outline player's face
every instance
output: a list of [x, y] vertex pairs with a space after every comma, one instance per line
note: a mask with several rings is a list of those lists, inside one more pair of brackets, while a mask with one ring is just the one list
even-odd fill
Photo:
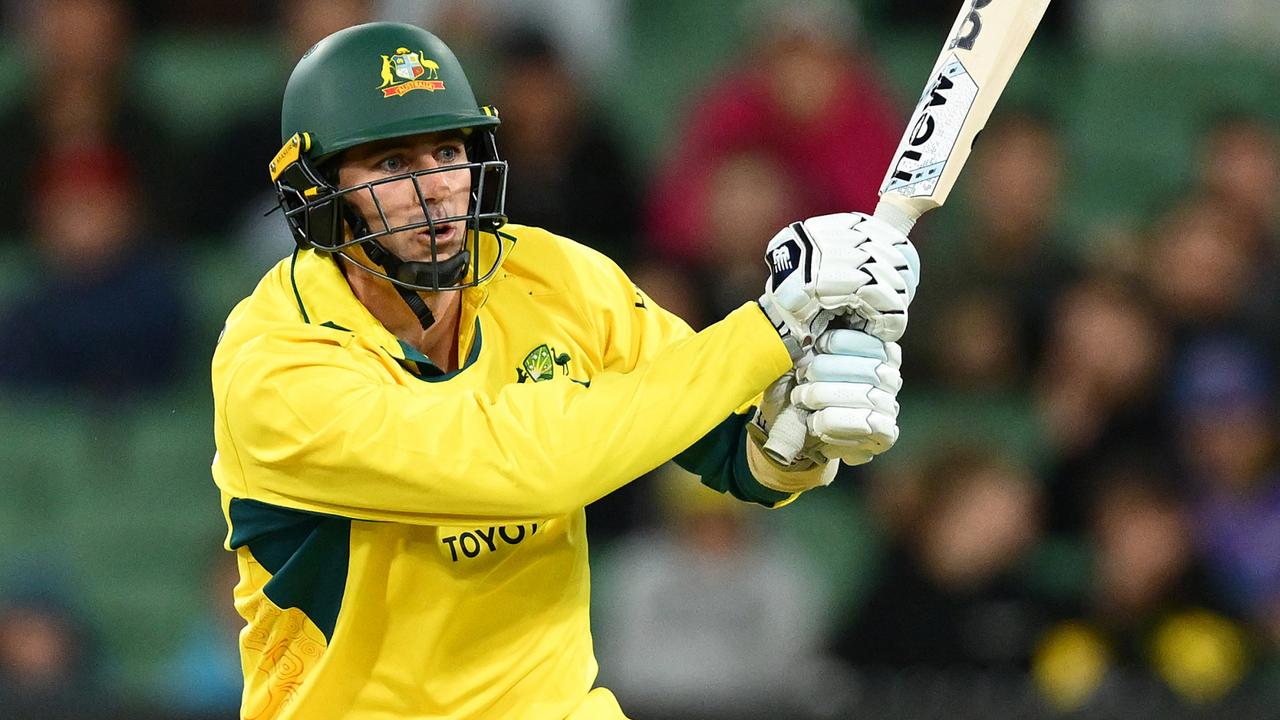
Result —
[[[471, 185], [471, 171], [465, 167], [418, 176], [416, 182], [426, 209], [414, 187], [415, 179], [406, 178], [374, 186], [372, 190], [377, 196], [377, 204], [367, 189], [347, 194], [348, 202], [361, 214], [371, 231], [376, 232], [403, 225], [426, 222], [428, 212], [432, 220], [465, 215], [468, 211]], [[347, 151], [340, 161], [338, 177], [340, 187], [347, 188], [412, 172], [431, 170], [468, 163], [462, 135], [456, 131], [423, 134], [362, 145]], [[385, 248], [404, 261], [432, 261], [430, 227], [421, 227], [391, 234], [377, 239]], [[467, 223], [463, 220], [435, 226], [436, 260], [447, 259], [462, 250]], [[385, 225], [378, 211], [379, 203], [386, 218]]]

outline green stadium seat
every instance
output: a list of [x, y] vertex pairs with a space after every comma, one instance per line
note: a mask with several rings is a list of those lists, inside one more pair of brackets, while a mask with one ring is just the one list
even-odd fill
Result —
[[833, 486], [804, 494], [780, 512], [766, 512], [762, 517], [766, 526], [792, 540], [801, 551], [803, 570], [819, 583], [835, 617], [848, 617], [859, 610], [879, 574], [882, 540], [880, 530], [871, 514], [864, 494]]
[[0, 239], [0, 308], [4, 308], [9, 301], [23, 295], [28, 288], [32, 285], [38, 268], [34, 250], [25, 238], [13, 238], [5, 237]]
[[901, 435], [893, 450], [881, 459], [886, 464], [927, 462], [933, 454], [951, 448], [985, 448], [1038, 469], [1048, 459], [1050, 450], [1030, 397], [1023, 393], [928, 393], [905, 388], [900, 398], [901, 409], [899, 419]]
[[202, 611], [210, 559], [217, 554], [225, 531], [209, 469], [213, 451], [211, 408], [205, 396], [181, 395], [152, 397], [120, 410], [114, 421], [118, 452], [112, 457], [113, 477], [78, 494], [71, 506], [79, 573], [90, 590], [95, 616], [111, 656], [138, 691], [163, 685], [164, 669], [182, 634]]
[[691, 110], [695, 94], [732, 55], [739, 41], [736, 23], [742, 0], [701, 0], [694, 2], [656, 1], [629, 3], [626, 21], [628, 63], [610, 71], [612, 81], [605, 94], [606, 108], [622, 134], [631, 155], [641, 167], [650, 167], [667, 148], [663, 145], [674, 136], [676, 127]]
[[167, 122], [167, 129], [174, 138], [189, 140], [209, 138], [247, 112], [273, 107], [282, 91], [287, 69], [278, 37], [268, 34], [257, 35], [223, 34], [193, 35], [172, 34], [147, 37], [134, 58], [132, 86], [139, 100]]
[[0, 396], [0, 465], [0, 491], [6, 499], [0, 506], [0, 547], [11, 556], [37, 551], [54, 555], [74, 555], [74, 539], [68, 537], [73, 499], [84, 489], [103, 482], [103, 466], [99, 461], [108, 450], [99, 446], [95, 430], [98, 419], [93, 408], [71, 398], [40, 396], [19, 397], [7, 392]]
[[1280, 121], [1280, 61], [1228, 52], [1218, 52], [1201, 56], [1167, 56], [1087, 57], [1078, 67], [1077, 95], [1068, 107], [1062, 123], [1068, 134], [1071, 184], [1068, 203], [1073, 213], [1099, 220], [1140, 221], [1191, 180], [1198, 129], [1214, 114], [1227, 110], [1248, 110]]
[[123, 689], [132, 694], [148, 695], [163, 690], [166, 664], [183, 632], [203, 610], [211, 559], [217, 555], [225, 531], [209, 469], [213, 451], [211, 406], [206, 396], [179, 394], [173, 397], [147, 397], [130, 406], [93, 407], [66, 396], [0, 396], [0, 489], [7, 501], [0, 504], [0, 565], [34, 554], [67, 563], [84, 595], [83, 604]]
[[11, 35], [2, 35], [0, 39], [0, 114], [9, 109], [19, 98], [26, 80], [29, 75], [29, 69], [22, 53], [22, 46], [18, 39]]

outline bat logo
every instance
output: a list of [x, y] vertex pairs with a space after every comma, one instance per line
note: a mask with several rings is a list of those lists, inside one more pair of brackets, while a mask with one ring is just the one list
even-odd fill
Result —
[[[947, 104], [949, 91], [953, 89], [955, 85], [944, 70], [937, 78], [926, 94], [927, 99], [918, 113], [916, 121], [904, 139], [911, 148], [917, 148], [925, 144], [933, 137], [937, 122], [930, 110]], [[907, 182], [913, 180], [913, 173], [902, 168], [903, 161], [919, 162], [923, 157], [922, 153], [915, 149], [905, 149], [899, 155], [891, 172], [892, 177], [901, 182]]]
[[964, 33], [964, 25], [961, 29], [961, 35], [951, 41], [947, 49], [957, 49], [972, 50], [982, 30], [982, 23], [980, 11], [990, 5], [995, 0], [974, 0], [973, 5], [964, 23], [969, 27], [968, 31]]
[[882, 192], [894, 191], [907, 196], [928, 196], [934, 190], [978, 93], [978, 86], [957, 56], [953, 54], [943, 65], [923, 95], [886, 176]]

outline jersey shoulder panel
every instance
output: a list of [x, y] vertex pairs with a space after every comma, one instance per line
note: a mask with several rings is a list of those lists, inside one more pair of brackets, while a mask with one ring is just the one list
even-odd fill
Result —
[[545, 288], [549, 292], [581, 291], [585, 286], [588, 290], [601, 284], [617, 283], [625, 275], [613, 260], [599, 251], [571, 239], [537, 227], [514, 225], [507, 225], [501, 231], [516, 240], [503, 267], [510, 277]]

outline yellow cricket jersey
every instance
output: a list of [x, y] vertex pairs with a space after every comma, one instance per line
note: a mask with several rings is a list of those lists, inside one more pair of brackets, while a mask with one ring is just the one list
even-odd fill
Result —
[[500, 235], [484, 235], [486, 254], [505, 244], [506, 259], [490, 282], [464, 291], [458, 371], [445, 373], [385, 329], [354, 296], [333, 258], [303, 250], [276, 266], [230, 314], [212, 363], [217, 453], [212, 467], [241, 575], [234, 603], [248, 624], [239, 637], [244, 677], [242, 718], [390, 720], [413, 718], [624, 718], [609, 690], [593, 687], [597, 671], [588, 621], [589, 583], [584, 506], [673, 457], [714, 488], [772, 507], [788, 499], [752, 478], [745, 410], [764, 388], [791, 366], [784, 346], [758, 307], [750, 303], [698, 334], [648, 299], [607, 257], [534, 227], [507, 226]]

